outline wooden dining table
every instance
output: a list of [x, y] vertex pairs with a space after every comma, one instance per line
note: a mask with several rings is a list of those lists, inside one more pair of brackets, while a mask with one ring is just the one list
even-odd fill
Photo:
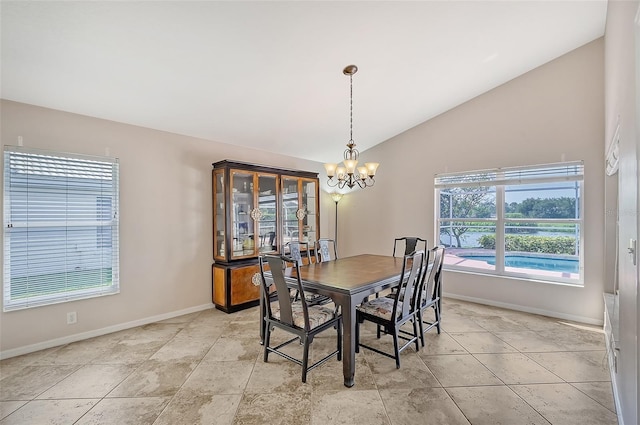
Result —
[[[336, 305], [340, 306], [343, 317], [343, 367], [344, 385], [351, 388], [355, 383], [355, 351], [356, 307], [366, 298], [383, 290], [399, 284], [399, 276], [402, 271], [403, 258], [368, 254], [364, 254], [331, 261], [306, 265], [299, 268], [300, 278], [304, 289], [313, 292], [330, 297]], [[287, 269], [284, 276], [292, 286], [296, 285], [295, 269]], [[261, 326], [261, 338], [264, 330]], [[269, 273], [265, 272], [268, 278]]]

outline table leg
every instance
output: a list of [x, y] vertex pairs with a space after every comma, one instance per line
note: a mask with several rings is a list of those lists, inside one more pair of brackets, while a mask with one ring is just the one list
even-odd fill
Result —
[[355, 342], [356, 310], [356, 305], [352, 299], [347, 298], [340, 301], [340, 305], [342, 310], [343, 320], [343, 365], [344, 385], [347, 387], [352, 387], [355, 383]]

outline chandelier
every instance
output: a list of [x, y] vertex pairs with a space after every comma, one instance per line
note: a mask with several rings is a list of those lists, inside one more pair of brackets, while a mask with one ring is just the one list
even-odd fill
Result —
[[355, 147], [355, 143], [353, 139], [353, 76], [358, 70], [357, 65], [349, 65], [343, 69], [343, 74], [350, 76], [350, 139], [344, 152], [344, 166], [338, 166], [338, 164], [330, 163], [324, 164], [328, 179], [327, 183], [331, 187], [337, 187], [340, 189], [347, 187], [351, 189], [357, 185], [361, 188], [373, 186], [375, 182], [374, 177], [379, 164], [371, 162], [365, 163], [364, 166], [357, 167], [359, 152]]

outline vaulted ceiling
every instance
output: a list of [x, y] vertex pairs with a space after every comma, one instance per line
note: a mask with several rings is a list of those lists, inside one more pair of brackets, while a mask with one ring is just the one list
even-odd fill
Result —
[[291, 1], [287, 2], [205, 1], [127, 2], [1, 1], [1, 98], [205, 139], [261, 149], [323, 162], [338, 161], [349, 138], [349, 79], [341, 72], [346, 65], [356, 64], [360, 70], [353, 78], [353, 135], [359, 149], [365, 150], [603, 35], [607, 0], [569, 1]]

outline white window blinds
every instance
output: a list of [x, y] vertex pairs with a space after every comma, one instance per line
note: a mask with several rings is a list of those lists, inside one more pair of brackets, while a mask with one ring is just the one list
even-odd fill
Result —
[[5, 311], [115, 293], [119, 292], [119, 220], [118, 177], [119, 165], [117, 159], [53, 153], [18, 147], [4, 146], [4, 277], [3, 305]]
[[542, 165], [490, 169], [471, 172], [439, 174], [435, 176], [435, 188], [462, 187], [508, 185], [536, 183], [543, 183], [565, 181], [579, 181], [583, 179], [584, 170], [583, 161], [570, 162]]

